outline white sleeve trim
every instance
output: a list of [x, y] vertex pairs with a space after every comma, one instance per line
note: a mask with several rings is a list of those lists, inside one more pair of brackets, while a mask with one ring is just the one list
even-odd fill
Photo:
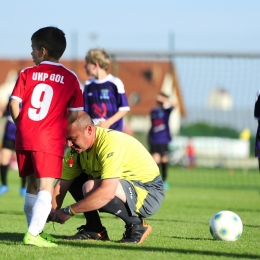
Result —
[[121, 111], [130, 111], [130, 107], [119, 107], [118, 110]]
[[68, 108], [69, 111], [80, 111], [84, 109], [83, 107], [80, 107], [76, 108]]
[[12, 96], [9, 98], [17, 100], [21, 103], [22, 101], [23, 100], [19, 97], [16, 96]]

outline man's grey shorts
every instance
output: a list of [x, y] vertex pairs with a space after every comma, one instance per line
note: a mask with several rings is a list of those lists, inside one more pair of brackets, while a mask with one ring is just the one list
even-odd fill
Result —
[[[134, 181], [120, 180], [120, 182], [124, 190], [126, 196], [127, 204], [131, 212], [132, 216], [140, 216], [145, 218], [150, 216], [154, 214], [159, 208], [164, 198], [164, 185], [161, 176], [157, 176], [153, 181], [146, 183], [142, 183], [138, 181]], [[142, 192], [139, 191], [143, 190], [148, 194], [144, 197]]]

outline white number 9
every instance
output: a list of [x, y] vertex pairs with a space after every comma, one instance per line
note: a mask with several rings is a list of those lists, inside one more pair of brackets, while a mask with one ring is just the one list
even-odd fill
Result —
[[35, 121], [39, 121], [45, 118], [49, 110], [53, 96], [53, 90], [51, 86], [46, 84], [40, 83], [34, 88], [31, 99], [31, 103], [33, 107], [34, 108], [29, 108], [28, 113], [28, 115], [30, 119]]

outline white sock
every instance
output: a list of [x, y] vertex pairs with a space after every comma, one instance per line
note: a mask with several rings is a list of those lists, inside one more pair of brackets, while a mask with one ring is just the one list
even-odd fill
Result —
[[32, 217], [32, 209], [36, 200], [37, 196], [38, 195], [26, 193], [25, 197], [24, 208], [24, 212], [26, 216], [27, 224], [28, 228]]
[[47, 191], [45, 190], [41, 190], [43, 191], [38, 192], [37, 198], [33, 207], [32, 212], [32, 216], [30, 224], [28, 230], [28, 232], [34, 236], [36, 236], [40, 233], [41, 233], [44, 227], [52, 206], [51, 202], [52, 198], [51, 194]]

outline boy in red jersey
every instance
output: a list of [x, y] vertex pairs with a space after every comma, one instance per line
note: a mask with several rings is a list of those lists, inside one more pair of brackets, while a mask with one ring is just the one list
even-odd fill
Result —
[[[34, 245], [40, 247], [55, 247], [54, 238], [44, 233], [43, 229], [51, 209], [51, 203], [53, 190], [54, 180], [61, 177], [67, 126], [73, 122], [77, 117], [78, 111], [83, 109], [83, 96], [77, 76], [58, 62], [66, 48], [66, 40], [64, 32], [55, 27], [46, 27], [40, 29], [33, 34], [31, 38], [32, 45], [32, 51], [31, 55], [36, 66], [23, 69], [20, 73], [12, 93], [9, 109], [17, 128], [16, 133], [16, 140], [15, 147], [20, 177], [28, 176], [27, 192], [25, 196], [24, 210], [27, 219], [28, 229], [24, 236], [23, 243], [27, 245]], [[22, 101], [22, 107], [19, 111], [19, 105]], [[37, 186], [38, 194], [36, 191]]]

